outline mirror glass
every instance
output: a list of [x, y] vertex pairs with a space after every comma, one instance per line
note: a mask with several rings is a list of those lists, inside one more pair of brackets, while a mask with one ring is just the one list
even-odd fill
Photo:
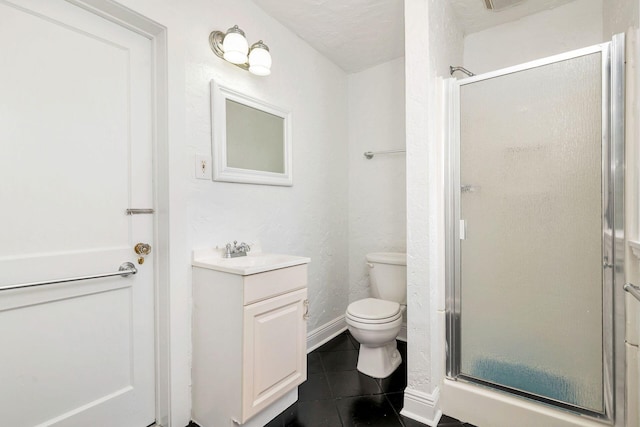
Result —
[[284, 118], [238, 103], [227, 98], [226, 104], [227, 166], [236, 168], [281, 173], [285, 173], [284, 158]]
[[211, 84], [212, 96], [212, 113], [214, 168], [214, 180], [219, 181], [292, 186], [292, 168], [290, 130], [290, 113], [281, 108], [233, 90], [212, 80]]

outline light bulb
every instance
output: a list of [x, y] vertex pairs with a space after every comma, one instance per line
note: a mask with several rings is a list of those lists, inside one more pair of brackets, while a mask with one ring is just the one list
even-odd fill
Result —
[[248, 43], [242, 30], [236, 25], [228, 30], [224, 38], [223, 43], [224, 59], [235, 64], [242, 64], [247, 62]]
[[251, 50], [249, 54], [249, 71], [255, 75], [264, 76], [268, 75], [272, 72], [270, 70], [272, 63], [271, 56], [269, 52], [269, 48], [261, 40], [251, 46]]

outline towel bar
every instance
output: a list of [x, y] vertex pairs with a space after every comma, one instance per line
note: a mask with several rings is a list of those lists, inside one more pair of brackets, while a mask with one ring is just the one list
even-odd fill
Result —
[[85, 280], [117, 276], [126, 277], [137, 274], [137, 270], [133, 263], [129, 262], [122, 263], [117, 272], [99, 274], [76, 277], [35, 282], [10, 285], [0, 287], [0, 291], [23, 288], [54, 284], [64, 283]]
[[630, 283], [625, 283], [624, 287], [624, 290], [628, 292], [633, 296], [639, 301], [640, 301], [640, 287], [637, 286]]
[[376, 151], [377, 152], [368, 151], [364, 153], [364, 157], [367, 159], [372, 159], [375, 155], [380, 154], [381, 154], [403, 153], [407, 151], [404, 149], [398, 149], [396, 150]]

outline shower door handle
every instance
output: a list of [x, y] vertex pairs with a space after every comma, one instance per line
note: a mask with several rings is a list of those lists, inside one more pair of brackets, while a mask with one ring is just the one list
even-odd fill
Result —
[[472, 193], [476, 192], [480, 190], [480, 188], [481, 187], [472, 185], [466, 184], [461, 184], [460, 187], [460, 192], [463, 193]]

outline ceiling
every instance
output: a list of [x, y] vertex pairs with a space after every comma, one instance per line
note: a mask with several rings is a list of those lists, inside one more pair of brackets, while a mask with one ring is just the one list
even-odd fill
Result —
[[[391, 60], [404, 55], [404, 0], [252, 0], [260, 7], [348, 73], [354, 73]], [[449, 1], [464, 33], [468, 34], [508, 22], [517, 20], [525, 16], [568, 3], [575, 0], [527, 0], [499, 11], [490, 11], [485, 8], [483, 0], [436, 0]]]
[[[464, 34], [468, 34], [480, 31], [495, 26], [520, 19], [526, 16], [557, 7], [564, 4], [570, 3], [575, 0], [528, 0], [520, 2], [510, 7], [506, 7], [497, 11], [493, 11], [487, 10], [484, 4], [484, 0], [449, 0], [460, 25], [463, 30]], [[504, 1], [500, 3], [508, 3]]]
[[260, 7], [348, 73], [356, 72], [404, 55], [404, 9], [402, 0], [252, 0]]

